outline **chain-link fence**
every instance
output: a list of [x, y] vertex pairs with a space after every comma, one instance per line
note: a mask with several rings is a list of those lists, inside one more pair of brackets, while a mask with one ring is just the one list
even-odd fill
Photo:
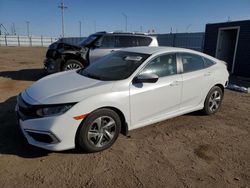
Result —
[[[199, 51], [203, 51], [204, 42], [205, 34], [203, 33], [178, 33], [174, 34], [158, 34], [154, 35], [157, 36], [158, 42], [160, 46], [169, 46], [186, 48], [195, 50]], [[58, 40], [58, 38], [52, 37], [46, 37], [40, 36], [42, 37], [29, 36], [31, 37], [25, 36], [18, 36], [0, 35], [0, 46], [42, 46], [46, 47], [50, 45], [52, 43]], [[70, 44], [77, 45], [86, 37], [67, 37], [59, 40]]]
[[38, 36], [40, 37], [34, 36], [21, 36], [13, 35], [15, 36], [7, 35], [0, 35], [0, 46], [38, 46], [47, 47], [52, 43], [58, 40], [58, 38], [52, 37], [48, 37]]

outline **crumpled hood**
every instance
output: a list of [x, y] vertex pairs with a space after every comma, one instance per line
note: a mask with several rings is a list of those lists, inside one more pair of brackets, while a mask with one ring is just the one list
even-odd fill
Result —
[[30, 97], [31, 99], [26, 102], [32, 101], [36, 101], [40, 104], [56, 104], [65, 103], [78, 102], [88, 97], [108, 92], [112, 89], [113, 83], [108, 81], [102, 81], [88, 78], [79, 74], [75, 70], [65, 72], [57, 73], [43, 78], [34, 83], [28, 88], [24, 91], [22, 95], [24, 99]]
[[57, 44], [57, 49], [71, 50], [80, 51], [81, 49], [81, 47], [76, 45], [69, 44], [67, 43], [61, 42]]

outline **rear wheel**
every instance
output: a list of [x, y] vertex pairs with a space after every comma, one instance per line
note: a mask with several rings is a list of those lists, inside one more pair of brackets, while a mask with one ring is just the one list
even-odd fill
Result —
[[80, 69], [84, 67], [82, 63], [76, 60], [72, 59], [70, 60], [68, 60], [64, 65], [62, 69], [62, 71], [74, 70], [75, 69]]
[[97, 110], [90, 114], [82, 124], [76, 139], [77, 139], [78, 146], [82, 149], [87, 152], [96, 152], [101, 151], [110, 147], [111, 147], [118, 137], [119, 134], [121, 130], [121, 121], [118, 115], [113, 111], [109, 109], [99, 109], [101, 110]]
[[217, 86], [214, 86], [209, 92], [206, 98], [204, 105], [204, 110], [203, 108], [204, 113], [208, 115], [216, 113], [219, 109], [220, 109], [223, 97], [223, 93], [221, 88]]

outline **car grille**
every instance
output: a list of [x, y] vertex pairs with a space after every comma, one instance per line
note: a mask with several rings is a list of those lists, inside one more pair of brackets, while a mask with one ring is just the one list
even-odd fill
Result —
[[47, 58], [55, 58], [57, 54], [56, 50], [52, 49], [48, 49], [46, 55]]

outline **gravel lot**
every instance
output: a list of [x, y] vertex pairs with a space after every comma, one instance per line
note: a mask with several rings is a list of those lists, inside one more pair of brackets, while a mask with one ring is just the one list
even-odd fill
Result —
[[226, 90], [223, 104], [221, 110], [214, 116], [204, 116], [198, 112], [185, 115], [129, 132], [131, 137], [120, 136], [112, 148], [103, 152], [91, 154], [86, 154], [73, 150], [62, 152], [50, 152], [30, 146], [25, 141], [17, 126], [14, 112], [15, 98], [21, 91], [43, 76], [42, 63], [47, 48], [9, 47], [0, 47], [0, 187], [121, 187], [246, 187], [250, 187], [250, 94], [244, 94]]

